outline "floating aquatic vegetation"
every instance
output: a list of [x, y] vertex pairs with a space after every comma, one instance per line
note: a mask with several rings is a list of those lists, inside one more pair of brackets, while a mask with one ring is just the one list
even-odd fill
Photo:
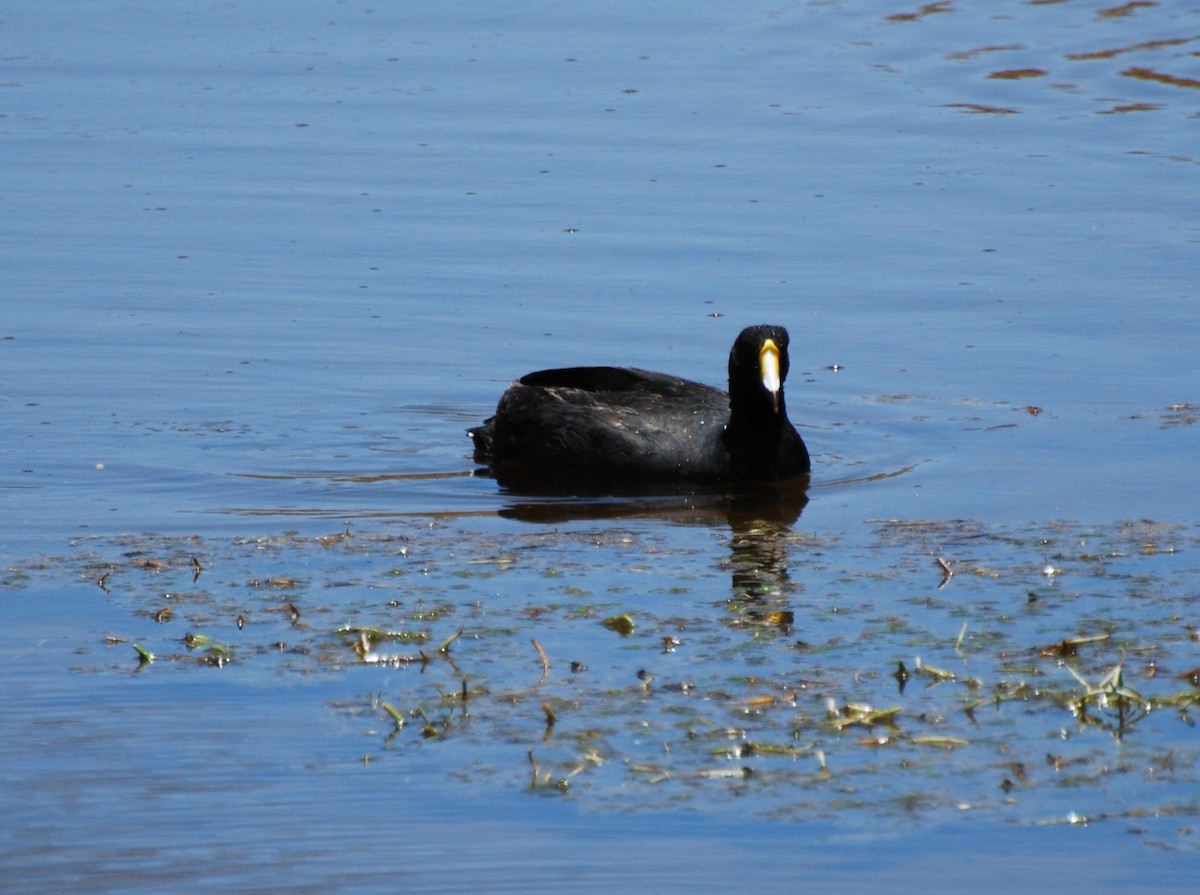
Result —
[[[544, 528], [471, 529], [467, 524], [329, 535], [217, 540], [162, 538], [78, 541], [73, 556], [9, 569], [21, 582], [65, 573], [126, 614], [126, 624], [78, 645], [95, 673], [181, 674], [202, 665], [230, 675], [322, 680], [330, 716], [363, 725], [370, 763], [415, 761], [421, 772], [580, 799], [615, 810], [707, 805], [728, 795], [764, 816], [857, 816], [874, 823], [880, 810], [929, 816], [966, 807], [1040, 823], [1070, 816], [1117, 819], [1148, 810], [1200, 815], [1200, 805], [1179, 802], [1177, 783], [1200, 783], [1193, 725], [1200, 698], [1195, 656], [1200, 620], [1193, 611], [1200, 580], [1196, 530], [1144, 520], [1096, 527], [1056, 521], [997, 531], [972, 520], [878, 519], [853, 532], [817, 537], [783, 525], [739, 522], [728, 538], [701, 528], [591, 521]], [[134, 643], [133, 656], [112, 649]]]
[[618, 615], [604, 619], [603, 623], [604, 627], [616, 632], [622, 636], [626, 637], [634, 633], [636, 626], [634, 621], [628, 613], [623, 613]]

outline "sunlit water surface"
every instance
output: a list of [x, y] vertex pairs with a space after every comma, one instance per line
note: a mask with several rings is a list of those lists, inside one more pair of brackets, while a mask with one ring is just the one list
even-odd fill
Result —
[[[1189, 672], [1200, 666], [1196, 621], [1200, 327], [1195, 310], [1200, 12], [1187, 4], [646, 4], [386, 7], [329, 2], [215, 6], [44, 3], [5, 10], [0, 116], [3, 301], [0, 317], [0, 649], [1, 865], [5, 891], [160, 891], [198, 884], [213, 891], [624, 889], [792, 888], [800, 873], [820, 891], [1081, 888], [1192, 891], [1200, 797]], [[763, 511], [708, 498], [589, 500], [510, 495], [474, 471], [465, 436], [513, 377], [540, 366], [615, 361], [720, 383], [733, 335], [757, 321], [787, 324], [794, 345], [788, 403], [817, 463], [809, 492]], [[635, 625], [626, 638], [601, 623], [623, 614]]]

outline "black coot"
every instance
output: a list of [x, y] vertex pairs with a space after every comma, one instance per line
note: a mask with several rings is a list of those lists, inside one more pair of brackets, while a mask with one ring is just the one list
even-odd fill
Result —
[[729, 392], [669, 375], [631, 368], [583, 367], [539, 371], [522, 377], [502, 395], [495, 415], [471, 431], [477, 461], [488, 463], [498, 475], [617, 483], [661, 481], [730, 482], [777, 481], [809, 473], [811, 463], [806, 446], [787, 417], [783, 386], [789, 368], [787, 330], [780, 326], [762, 325], [746, 328], [735, 341], [729, 357]]

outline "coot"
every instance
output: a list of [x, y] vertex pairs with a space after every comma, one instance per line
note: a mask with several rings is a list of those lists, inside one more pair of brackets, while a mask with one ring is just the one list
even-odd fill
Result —
[[501, 475], [610, 482], [688, 481], [695, 482], [770, 482], [808, 474], [811, 464], [806, 446], [787, 417], [783, 386], [789, 368], [787, 330], [780, 326], [762, 325], [745, 328], [735, 341], [729, 357], [729, 391], [668, 375], [633, 368], [581, 367], [540, 371], [521, 377], [501, 397], [495, 415], [469, 432], [475, 444], [475, 457]]

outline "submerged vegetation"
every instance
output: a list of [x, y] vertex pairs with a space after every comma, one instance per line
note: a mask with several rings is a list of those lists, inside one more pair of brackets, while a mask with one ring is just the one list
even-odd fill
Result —
[[1120, 819], [1136, 831], [1149, 817], [1176, 818], [1172, 842], [1187, 842], [1200, 807], [1195, 721], [1200, 709], [1200, 626], [1196, 531], [1141, 521], [1103, 529], [1053, 523], [1002, 532], [964, 521], [870, 520], [857, 531], [827, 537], [791, 524], [735, 519], [727, 529], [626, 520], [565, 520], [556, 528], [450, 521], [311, 537], [297, 535], [221, 541], [163, 537], [81, 540], [69, 556], [8, 569], [6, 587], [27, 587], [36, 576], [70, 577], [126, 614], [120, 630], [80, 631], [78, 666], [95, 674], [216, 674], [318, 681], [327, 717], [360, 730], [361, 746], [344, 756], [382, 774], [387, 767], [575, 798], [609, 811], [706, 806], [737, 797], [739, 809], [777, 818], [824, 816], [869, 826], [883, 817], [928, 818], [969, 809], [1024, 823], [1078, 823]]

